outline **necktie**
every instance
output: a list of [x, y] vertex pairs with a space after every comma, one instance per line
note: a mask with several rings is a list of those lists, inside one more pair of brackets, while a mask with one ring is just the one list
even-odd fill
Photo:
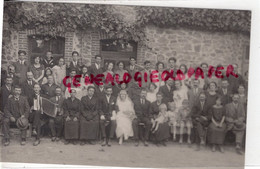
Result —
[[204, 106], [204, 102], [201, 102], [201, 105], [203, 111]]

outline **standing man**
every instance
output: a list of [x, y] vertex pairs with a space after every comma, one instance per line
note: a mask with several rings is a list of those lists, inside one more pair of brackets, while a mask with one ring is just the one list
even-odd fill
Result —
[[[81, 101], [81, 105], [80, 124], [80, 140], [82, 141], [81, 144], [82, 145], [86, 144], [86, 142], [87, 140], [89, 144], [94, 144], [92, 141], [96, 140], [98, 137], [99, 128], [100, 110], [99, 100], [98, 98], [94, 96], [95, 88], [96, 87], [90, 86], [89, 86], [87, 90], [87, 92], [88, 92], [86, 96], [82, 97]], [[101, 120], [105, 119], [104, 118], [104, 115], [103, 115]]]
[[[15, 86], [14, 89], [14, 96], [8, 99], [7, 101], [7, 105], [5, 106], [4, 113], [3, 129], [5, 142], [4, 145], [7, 146], [9, 145], [10, 141], [10, 135], [9, 131], [10, 125], [14, 125], [15, 124], [20, 125], [16, 123], [18, 119], [21, 120], [20, 118], [23, 118], [24, 126], [25, 124], [24, 128], [20, 128], [21, 132], [21, 145], [25, 145], [26, 143], [26, 130], [28, 126], [28, 118], [29, 112], [30, 110], [28, 102], [26, 98], [22, 96], [21, 95], [21, 87], [19, 86]], [[24, 123], [26, 123], [27, 121], [27, 124]]]
[[134, 57], [130, 57], [130, 63], [129, 67], [126, 68], [128, 69], [126, 69], [129, 74], [131, 75], [132, 79], [133, 79], [135, 74], [138, 70], [138, 67], [136, 65], [136, 59]]
[[168, 71], [170, 72], [172, 69], [174, 72], [174, 76], [177, 72], [176, 63], [177, 62], [176, 58], [172, 57], [171, 56], [168, 60], [169, 66]]
[[[19, 78], [15, 73], [15, 67], [13, 65], [9, 65], [8, 68], [8, 70], [6, 74], [5, 74], [1, 77], [3, 80], [7, 78], [5, 77], [11, 77], [13, 80], [13, 85], [19, 85], [20, 83], [19, 82]], [[2, 84], [1, 84], [2, 86], [4, 85]]]
[[56, 104], [57, 104], [56, 107], [57, 112], [56, 113], [56, 117], [49, 117], [49, 126], [51, 130], [52, 138], [51, 140], [54, 142], [55, 140], [58, 141], [59, 141], [62, 135], [64, 119], [63, 121], [63, 109], [62, 105], [63, 105], [64, 98], [61, 94], [61, 92], [62, 92], [60, 87], [56, 87], [55, 94], [55, 96], [51, 98], [50, 97], [50, 101]]
[[232, 98], [232, 102], [228, 104], [225, 106], [226, 110], [226, 115], [227, 131], [230, 131], [234, 133], [236, 137], [236, 151], [237, 153], [242, 155], [243, 154], [241, 148], [242, 141], [243, 139], [246, 126], [245, 123], [245, 112], [244, 105], [239, 102], [239, 94], [235, 93]]
[[238, 75], [238, 77], [232, 76], [234, 75], [228, 75], [230, 76], [226, 78], [228, 78], [229, 85], [232, 92], [232, 93], [236, 93], [238, 92], [238, 88], [240, 84], [244, 85], [244, 80], [241, 74], [238, 73], [238, 64], [234, 64], [232, 65], [233, 67], [233, 72]]
[[29, 66], [25, 60], [26, 56], [27, 58], [27, 53], [25, 51], [21, 50], [19, 50], [18, 53], [18, 61], [14, 63], [13, 64], [15, 68], [15, 71], [16, 75], [19, 79], [19, 84], [22, 84], [26, 79], [26, 74], [29, 69]]
[[42, 97], [44, 97], [48, 99], [49, 99], [55, 96], [55, 91], [58, 86], [55, 84], [54, 83], [54, 79], [52, 75], [49, 75], [47, 78], [47, 83], [43, 85], [42, 84], [41, 94], [42, 92]]
[[150, 106], [150, 102], [146, 99], [147, 93], [146, 89], [144, 88], [142, 88], [139, 99], [133, 100], [136, 117], [133, 121], [132, 123], [133, 127], [135, 143], [135, 147], [139, 145], [139, 123], [144, 123], [145, 127], [145, 131], [143, 136], [142, 134], [142, 138], [144, 141], [144, 145], [148, 147], [148, 143], [147, 142], [149, 138], [149, 133], [151, 129], [152, 126], [150, 113], [149, 112]]
[[34, 94], [34, 90], [33, 90], [35, 83], [35, 81], [33, 81], [33, 73], [31, 72], [27, 72], [27, 77], [26, 82], [25, 80], [22, 84], [22, 95], [26, 97], [28, 99], [29, 105], [30, 107], [34, 105], [33, 104], [32, 99], [29, 98], [33, 98]]
[[43, 64], [45, 69], [48, 68], [53, 68], [55, 64], [54, 63], [52, 53], [53, 52], [49, 51], [47, 52], [46, 53], [46, 57], [47, 58], [43, 59], [43, 63], [41, 64]]
[[205, 145], [205, 141], [206, 129], [208, 126], [211, 119], [210, 115], [208, 112], [211, 107], [207, 104], [206, 98], [206, 94], [203, 92], [202, 91], [199, 95], [199, 99], [198, 102], [196, 102], [192, 108], [191, 113], [193, 124], [195, 128], [195, 134], [196, 132], [195, 138], [196, 136], [195, 141], [197, 145], [196, 151], [199, 151], [201, 145], [203, 146]]
[[174, 86], [173, 88], [174, 82], [170, 77], [166, 82], [166, 85], [162, 86], [159, 88], [159, 92], [163, 94], [163, 102], [167, 104], [168, 102], [172, 102], [173, 100], [173, 94]]
[[116, 127], [116, 123], [115, 119], [116, 113], [116, 96], [115, 98], [112, 94], [112, 86], [107, 86], [105, 90], [106, 94], [100, 98], [101, 113], [100, 122], [101, 131], [103, 142], [102, 141], [102, 146], [104, 146], [106, 145], [110, 147], [111, 146], [110, 141], [114, 136]]
[[102, 74], [104, 71], [102, 65], [101, 67], [102, 57], [100, 55], [96, 55], [95, 58], [95, 63], [91, 65], [90, 70], [90, 74], [93, 74], [95, 76], [99, 74]]
[[[150, 77], [151, 71], [152, 73], [151, 66], [151, 62], [147, 60], [144, 62], [144, 70], [142, 70], [141, 74], [142, 72], [142, 87], [147, 88], [148, 88], [150, 81], [151, 83]], [[147, 82], [144, 78], [144, 75], [146, 72], [147, 76]]]
[[34, 96], [31, 98], [29, 98], [33, 104], [32, 108], [31, 106], [32, 117], [32, 121], [33, 135], [37, 136], [36, 137], [36, 139], [33, 145], [36, 146], [40, 144], [41, 128], [44, 124], [46, 124], [48, 120], [48, 117], [45, 113], [44, 115], [42, 103], [41, 89], [40, 85], [36, 83], [34, 86], [33, 91], [34, 89]]
[[78, 75], [82, 72], [80, 72], [81, 68], [80, 70], [80, 64], [79, 66], [78, 61], [79, 53], [77, 51], [73, 51], [72, 54], [72, 61], [70, 63], [69, 68], [69, 72], [71, 72], [71, 70], [76, 70], [76, 74]]
[[221, 78], [221, 85], [217, 92], [221, 97], [222, 99], [221, 98], [222, 102], [223, 106], [224, 106], [232, 101], [232, 100], [231, 96], [232, 92], [229, 86], [229, 84], [227, 78], [223, 78], [222, 80]]
[[8, 76], [7, 78], [6, 76], [5, 83], [1, 88], [0, 95], [1, 93], [1, 104], [0, 109], [3, 113], [4, 109], [4, 108], [6, 104], [9, 97], [11, 97], [13, 88], [12, 83], [13, 85], [13, 80], [12, 78]]

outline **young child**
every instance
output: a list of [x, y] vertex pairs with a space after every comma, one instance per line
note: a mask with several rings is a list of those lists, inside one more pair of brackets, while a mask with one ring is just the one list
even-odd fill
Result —
[[169, 119], [169, 115], [167, 113], [167, 106], [165, 104], [161, 104], [159, 107], [159, 113], [156, 119], [152, 121], [152, 130], [151, 128], [152, 133], [154, 133], [158, 130], [159, 126], [159, 124], [161, 124], [168, 121]]
[[168, 109], [169, 120], [169, 124], [171, 127], [171, 133], [173, 133], [173, 141], [177, 140], [176, 139], [177, 126], [179, 126], [179, 122], [178, 124], [179, 118], [179, 113], [177, 107], [176, 109], [176, 105], [175, 102], [170, 102], [168, 103], [169, 111]]
[[191, 114], [191, 110], [189, 106], [189, 101], [186, 99], [185, 98], [182, 102], [182, 105], [179, 110], [180, 118], [180, 138], [179, 142], [180, 144], [183, 143], [183, 131], [186, 126], [187, 130], [188, 138], [187, 140], [188, 144], [191, 144], [191, 142], [190, 138], [192, 125]]

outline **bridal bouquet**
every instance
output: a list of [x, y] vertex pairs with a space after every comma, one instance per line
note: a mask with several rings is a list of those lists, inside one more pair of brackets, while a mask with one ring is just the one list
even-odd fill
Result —
[[134, 112], [135, 111], [123, 111], [123, 113], [131, 119], [133, 120], [136, 116]]

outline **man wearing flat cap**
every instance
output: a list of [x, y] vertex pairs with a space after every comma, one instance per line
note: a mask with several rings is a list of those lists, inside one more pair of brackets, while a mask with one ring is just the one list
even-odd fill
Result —
[[[21, 131], [21, 145], [25, 145], [26, 143], [26, 130], [28, 123], [28, 117], [30, 109], [27, 99], [25, 97], [21, 96], [21, 87], [19, 86], [15, 86], [14, 89], [14, 94], [12, 98], [11, 96], [8, 100], [4, 110], [3, 133], [4, 131], [4, 145], [7, 146], [9, 145], [10, 141], [10, 135], [9, 131], [10, 125], [14, 125], [17, 124]], [[17, 123], [17, 120], [21, 118], [25, 118], [25, 121], [27, 121], [27, 124], [22, 124], [25, 126], [21, 126], [21, 123]]]

